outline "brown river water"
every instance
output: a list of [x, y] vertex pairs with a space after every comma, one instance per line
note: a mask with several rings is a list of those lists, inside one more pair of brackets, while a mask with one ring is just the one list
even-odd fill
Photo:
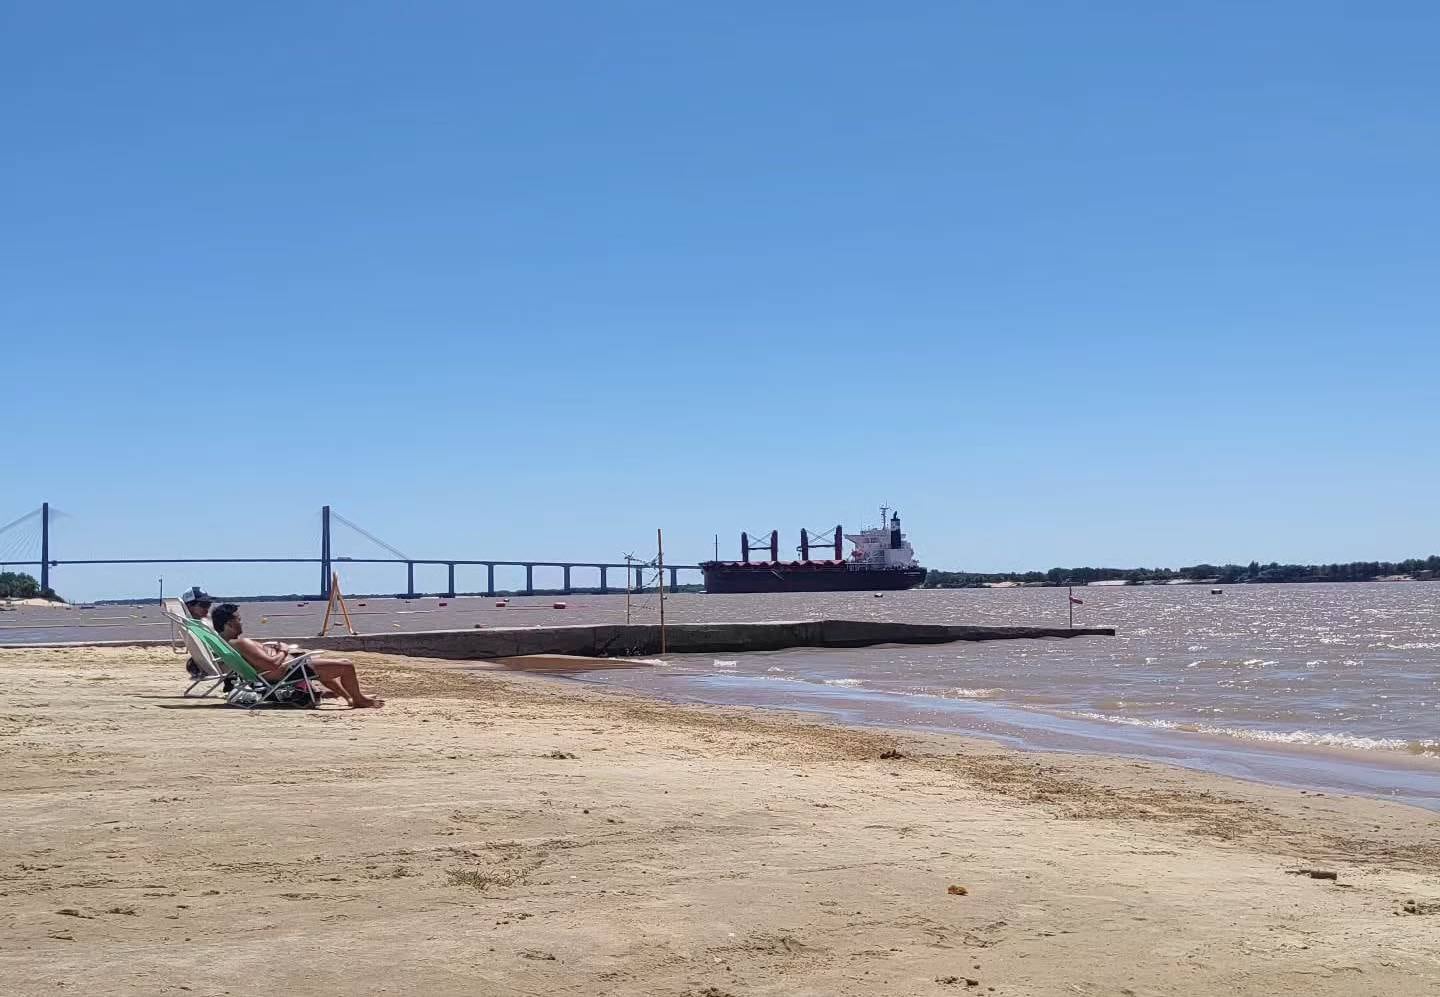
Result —
[[[1150, 758], [1271, 782], [1388, 797], [1440, 809], [1440, 583], [1232, 586], [1215, 596], [1207, 586], [1094, 587], [1077, 590], [1076, 625], [1115, 626], [1117, 637], [671, 656], [647, 669], [595, 673], [580, 680], [668, 699], [803, 710], [855, 723], [979, 735], [1024, 747], [1105, 752]], [[666, 618], [674, 622], [850, 618], [969, 624], [1064, 625], [1067, 595], [1063, 589], [979, 589], [765, 596], [678, 594], [667, 599]], [[351, 601], [361, 630], [412, 629], [624, 621], [625, 596], [572, 595], [563, 611], [550, 608], [557, 597], [514, 598], [502, 609], [486, 598]], [[153, 605], [66, 612], [30, 610], [0, 614], [0, 643], [164, 636]], [[246, 620], [254, 633], [298, 637], [316, 634], [323, 604], [262, 603], [247, 607]], [[658, 599], [651, 593], [632, 599], [635, 621], [654, 622]]]

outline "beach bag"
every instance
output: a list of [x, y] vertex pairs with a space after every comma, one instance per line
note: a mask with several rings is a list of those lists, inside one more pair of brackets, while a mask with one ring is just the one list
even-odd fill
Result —
[[[314, 708], [307, 684], [301, 683], [297, 685], [286, 686], [277, 690], [265, 701], [265, 705], [272, 705], [290, 708]], [[227, 702], [228, 706], [247, 708], [257, 706], [265, 696], [265, 689], [254, 685], [248, 685], [232, 695]]]
[[247, 686], [231, 695], [225, 704], [231, 707], [250, 708], [258, 704], [264, 693], [253, 686]]
[[279, 705], [291, 707], [309, 708], [313, 706], [312, 696], [307, 683], [302, 682], [294, 685], [286, 686], [276, 691], [271, 700]]

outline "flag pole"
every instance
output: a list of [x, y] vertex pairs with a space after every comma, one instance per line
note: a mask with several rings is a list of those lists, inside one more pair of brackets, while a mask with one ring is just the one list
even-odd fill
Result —
[[657, 527], [657, 559], [658, 573], [657, 580], [659, 596], [660, 642], [660, 653], [663, 657], [667, 650], [665, 611], [665, 593], [663, 547], [663, 532]]
[[633, 555], [628, 553], [625, 555], [627, 584], [626, 593], [626, 625], [631, 624], [631, 596], [633, 581]]

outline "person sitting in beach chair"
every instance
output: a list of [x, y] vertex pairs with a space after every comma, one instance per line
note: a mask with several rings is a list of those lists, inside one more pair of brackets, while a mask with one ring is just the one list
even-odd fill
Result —
[[[293, 653], [282, 645], [273, 643], [265, 644], [243, 635], [243, 627], [239, 615], [239, 607], [230, 602], [213, 608], [211, 619], [218, 634], [258, 672], [269, 681], [277, 681], [284, 677]], [[343, 658], [316, 658], [312, 656], [305, 666], [307, 677], [314, 678], [338, 695], [347, 699], [353, 708], [378, 708], [384, 704], [384, 700], [368, 697], [361, 690], [353, 663]]]
[[[215, 629], [209, 617], [213, 599], [198, 586], [193, 586], [188, 592], [184, 593], [181, 600], [186, 615], [212, 629]], [[206, 674], [202, 665], [192, 653], [186, 664], [187, 673], [197, 683], [211, 677]]]
[[182, 596], [182, 603], [187, 613], [190, 617], [203, 623], [213, 629], [213, 625], [208, 618], [214, 600], [198, 586], [194, 586]]

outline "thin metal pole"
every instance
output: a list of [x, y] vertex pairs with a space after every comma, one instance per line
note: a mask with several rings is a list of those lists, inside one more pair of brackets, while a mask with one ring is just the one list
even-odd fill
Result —
[[164, 581], [163, 576], [159, 578], [159, 603], [162, 607], [164, 604]]
[[663, 535], [661, 530], [657, 527], [657, 556], [658, 574], [657, 581], [659, 593], [660, 643], [660, 653], [663, 657], [667, 650], [665, 615], [665, 592], [663, 546]]
[[633, 585], [632, 556], [628, 554], [625, 556], [626, 564], [626, 623], [628, 626], [631, 622], [631, 596]]
[[1067, 586], [1067, 604], [1069, 612], [1069, 628], [1073, 630], [1073, 617], [1074, 609], [1073, 586]]

